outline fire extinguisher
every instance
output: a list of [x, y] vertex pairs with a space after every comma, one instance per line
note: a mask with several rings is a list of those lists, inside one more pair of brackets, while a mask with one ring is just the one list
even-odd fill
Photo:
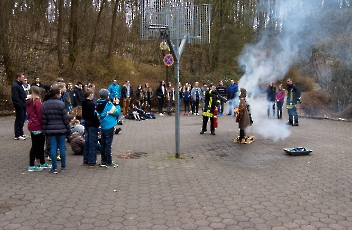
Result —
[[218, 109], [216, 105], [214, 108], [213, 116], [214, 114], [213, 118], [214, 128], [217, 128], [218, 126]]

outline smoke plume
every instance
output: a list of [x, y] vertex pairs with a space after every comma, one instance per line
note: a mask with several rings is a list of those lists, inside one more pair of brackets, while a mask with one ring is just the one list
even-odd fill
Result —
[[[243, 66], [244, 74], [241, 78], [238, 85], [247, 89], [251, 96], [247, 100], [251, 107], [255, 124], [252, 128], [263, 137], [276, 140], [284, 139], [290, 135], [290, 131], [283, 120], [267, 118], [267, 112], [268, 104], [266, 100], [265, 88], [271, 83], [283, 79], [290, 68], [298, 59], [308, 59], [310, 50], [318, 41], [319, 37], [324, 36], [324, 26], [319, 19], [323, 18], [323, 14], [327, 12], [324, 0], [263, 0], [257, 9], [267, 16], [263, 19], [265, 23], [261, 22], [260, 31], [258, 31], [259, 37], [256, 43], [246, 45], [238, 59], [239, 66]], [[336, 0], [337, 8], [342, 0]], [[287, 114], [284, 104], [282, 113]]]

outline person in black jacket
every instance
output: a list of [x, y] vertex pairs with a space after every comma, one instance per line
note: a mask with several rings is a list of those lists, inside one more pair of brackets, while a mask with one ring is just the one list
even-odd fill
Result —
[[224, 105], [226, 101], [226, 99], [225, 99], [227, 95], [227, 88], [223, 85], [223, 81], [221, 80], [220, 79], [219, 84], [216, 88], [216, 90], [221, 97], [220, 96], [219, 112], [218, 116], [222, 116], [223, 114], [224, 109]]
[[289, 119], [287, 125], [298, 126], [298, 118], [297, 109], [298, 103], [301, 103], [301, 92], [293, 82], [291, 78], [288, 78], [287, 81], [287, 94], [286, 107], [288, 111]]
[[268, 105], [267, 112], [267, 116], [270, 117], [270, 111], [272, 107], [272, 115], [274, 118], [275, 114], [275, 109], [276, 93], [276, 87], [275, 87], [273, 82], [271, 82], [268, 87], [267, 90], [267, 97]]
[[84, 92], [84, 97], [86, 98], [82, 103], [82, 117], [85, 121], [84, 125], [85, 127], [85, 140], [83, 154], [83, 164], [86, 165], [86, 164], [90, 167], [94, 167], [96, 164], [96, 160], [98, 137], [98, 128], [100, 124], [99, 120], [95, 112], [95, 104], [93, 101], [94, 95], [94, 91], [91, 87]]
[[51, 147], [50, 151], [52, 162], [52, 168], [49, 172], [57, 174], [57, 166], [56, 151], [59, 147], [61, 162], [61, 172], [64, 172], [66, 169], [66, 153], [65, 142], [66, 136], [70, 136], [70, 127], [68, 117], [68, 113], [65, 107], [64, 102], [60, 101], [61, 93], [60, 88], [54, 87], [49, 91], [50, 99], [44, 101], [42, 111], [42, 116], [43, 134], [49, 137]]
[[84, 99], [82, 88], [83, 84], [81, 82], [77, 82], [77, 83], [72, 93], [73, 105], [73, 107], [80, 106], [82, 106], [82, 102]]
[[15, 120], [14, 127], [15, 140], [25, 140], [25, 137], [23, 129], [25, 120], [26, 106], [26, 94], [22, 86], [23, 83], [25, 78], [23, 73], [19, 73], [17, 74], [16, 75], [16, 80], [13, 82], [11, 90], [13, 105], [14, 105], [16, 118]]
[[160, 83], [159, 87], [157, 88], [156, 92], [158, 99], [158, 108], [159, 114], [160, 116], [164, 116], [162, 111], [164, 103], [165, 98], [167, 94], [165, 82], [162, 80]]

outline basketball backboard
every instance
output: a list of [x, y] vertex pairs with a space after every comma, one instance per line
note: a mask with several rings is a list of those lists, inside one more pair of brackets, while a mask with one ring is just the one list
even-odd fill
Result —
[[158, 40], [162, 37], [168, 36], [168, 39], [174, 40], [187, 38], [187, 43], [202, 44], [210, 44], [211, 5], [207, 4], [198, 5], [194, 5], [192, 0], [140, 0], [141, 14], [141, 19], [140, 36], [141, 40]]

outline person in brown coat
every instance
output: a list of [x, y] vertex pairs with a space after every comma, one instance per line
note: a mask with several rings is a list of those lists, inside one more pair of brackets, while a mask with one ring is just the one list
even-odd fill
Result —
[[85, 141], [84, 137], [78, 132], [74, 132], [70, 137], [71, 144], [71, 148], [75, 155], [83, 155], [83, 148]]
[[246, 134], [245, 130], [252, 122], [251, 123], [251, 118], [249, 113], [247, 104], [245, 99], [247, 94], [245, 87], [240, 89], [240, 94], [239, 96], [240, 100], [238, 108], [235, 109], [236, 115], [236, 123], [237, 121], [239, 126], [240, 132], [240, 134], [237, 139], [235, 137], [235, 142], [246, 144], [249, 143], [254, 140], [254, 137], [250, 137], [246, 136]]

